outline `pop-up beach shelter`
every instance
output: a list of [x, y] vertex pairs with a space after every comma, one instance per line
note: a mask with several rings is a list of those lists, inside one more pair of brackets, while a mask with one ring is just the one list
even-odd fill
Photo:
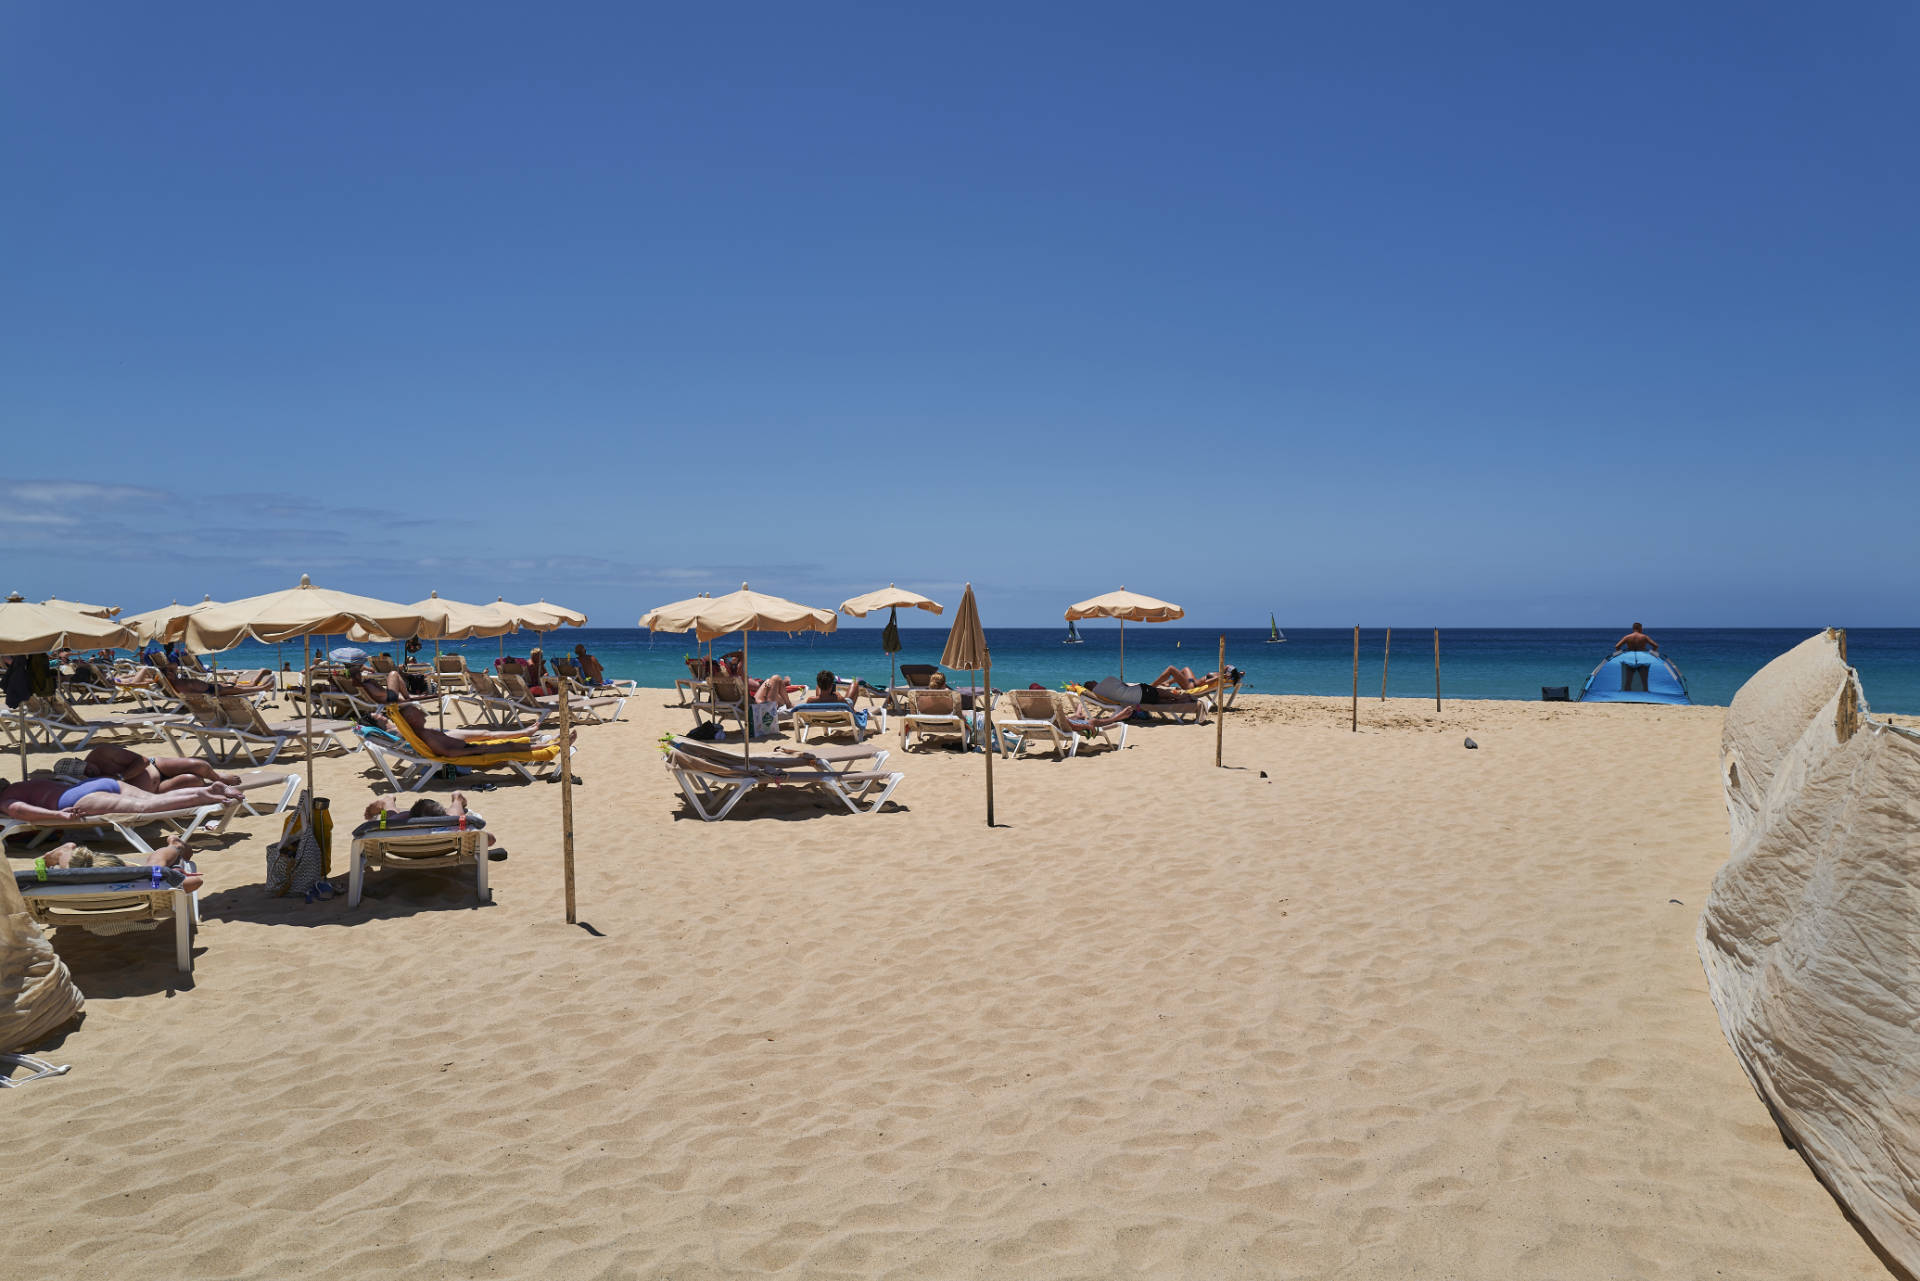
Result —
[[[43, 654], [62, 648], [131, 647], [133, 634], [125, 625], [104, 617], [82, 614], [51, 605], [26, 602], [17, 591], [0, 604], [0, 657]], [[26, 703], [21, 702], [19, 730], [22, 780], [28, 773], [28, 747], [26, 725]]]
[[[744, 683], [749, 677], [749, 634], [754, 631], [798, 631], [831, 632], [837, 628], [837, 615], [831, 610], [809, 607], [786, 599], [751, 591], [745, 582], [739, 591], [715, 598], [695, 598], [659, 608], [638, 621], [640, 626], [651, 631], [694, 632], [698, 640], [709, 641], [737, 631], [743, 634], [741, 679]], [[743, 736], [743, 755], [750, 758], [751, 714]]]
[[883, 632], [883, 649], [890, 657], [889, 691], [897, 682], [897, 655], [900, 650], [896, 611], [900, 608], [918, 609], [937, 615], [943, 614], [943, 606], [933, 600], [890, 583], [888, 587], [852, 598], [840, 604], [840, 612], [862, 618], [883, 607], [890, 611], [889, 622]]
[[1064, 613], [1068, 622], [1097, 617], [1108, 617], [1120, 620], [1120, 642], [1119, 677], [1124, 681], [1125, 622], [1164, 622], [1184, 618], [1184, 610], [1178, 605], [1129, 591], [1122, 586], [1119, 590], [1075, 604]]

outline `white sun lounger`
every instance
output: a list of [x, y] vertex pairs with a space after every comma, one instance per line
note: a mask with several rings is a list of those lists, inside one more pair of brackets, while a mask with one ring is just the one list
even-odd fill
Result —
[[[750, 793], [762, 787], [796, 786], [822, 790], [838, 799], [851, 813], [875, 813], [904, 778], [903, 773], [882, 771], [888, 751], [857, 746], [828, 746], [757, 753], [746, 759], [727, 747], [676, 737], [668, 747], [666, 763], [688, 805], [704, 822], [722, 820]], [[872, 762], [868, 769], [855, 770], [850, 767], [859, 762]]]
[[467, 828], [460, 829], [457, 819], [444, 816], [390, 819], [386, 828], [371, 822], [356, 828], [350, 850], [348, 908], [357, 907], [362, 900], [366, 870], [370, 867], [417, 869], [473, 866], [479, 903], [488, 903], [488, 840], [484, 820], [470, 814]]
[[0, 844], [18, 834], [33, 833], [28, 848], [36, 846], [50, 834], [88, 831], [113, 832], [142, 853], [152, 853], [154, 848], [140, 833], [141, 827], [162, 826], [188, 840], [203, 827], [210, 831], [222, 830], [243, 802], [212, 804], [146, 814], [99, 814], [78, 816], [69, 820], [52, 821], [0, 818]]
[[198, 914], [194, 896], [176, 883], [154, 887], [151, 867], [144, 865], [110, 869], [125, 876], [120, 879], [67, 880], [59, 871], [50, 873], [48, 882], [29, 882], [16, 876], [16, 884], [30, 916], [42, 927], [75, 927], [101, 933], [119, 932], [132, 926], [174, 923], [176, 967], [185, 974], [192, 971], [191, 941]]

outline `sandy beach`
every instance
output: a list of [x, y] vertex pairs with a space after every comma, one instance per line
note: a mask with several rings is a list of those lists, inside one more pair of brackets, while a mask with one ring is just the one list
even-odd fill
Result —
[[[10, 1231], [1, 1276], [209, 1277], [1086, 1277], [1885, 1277], [1888, 1272], [1776, 1129], [1722, 1039], [1694, 945], [1701, 900], [1729, 845], [1716, 765], [1722, 708], [1363, 701], [1356, 735], [1344, 701], [1250, 696], [1226, 722], [1226, 770], [1212, 769], [1213, 728], [1146, 727], [1119, 754], [996, 762], [998, 828], [983, 825], [982, 756], [897, 750], [889, 765], [908, 774], [888, 812], [856, 818], [807, 800], [748, 800], [728, 822], [700, 823], [680, 804], [655, 744], [692, 720], [664, 691], [643, 691], [620, 724], [583, 728], [576, 794], [580, 927], [563, 923], [557, 786], [512, 782], [470, 797], [506, 850], [491, 866], [494, 904], [475, 909], [470, 873], [376, 874], [361, 909], [266, 898], [263, 848], [281, 824], [258, 818], [197, 846], [209, 883], [192, 982], [180, 981], [165, 934], [55, 937], [88, 1001], [86, 1021], [48, 1054], [71, 1075], [0, 1095], [12, 1168], [34, 1195]], [[359, 754], [320, 758], [318, 783], [342, 821], [334, 859], [377, 777]]]

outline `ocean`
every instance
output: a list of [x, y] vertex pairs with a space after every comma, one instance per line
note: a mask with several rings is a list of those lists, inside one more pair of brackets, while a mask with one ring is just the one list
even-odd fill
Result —
[[[1588, 674], [1609, 652], [1618, 629], [1443, 629], [1440, 635], [1441, 693], [1450, 698], [1538, 700], [1543, 686], [1568, 686], [1576, 698]], [[1288, 629], [1286, 644], [1267, 644], [1265, 628], [1226, 630], [1228, 664], [1245, 669], [1247, 692], [1347, 696], [1353, 687], [1351, 629]], [[1818, 630], [1804, 629], [1658, 629], [1652, 634], [1683, 672], [1695, 703], [1726, 705], [1743, 682], [1768, 661]], [[1064, 628], [987, 628], [996, 686], [1049, 685], [1119, 672], [1119, 628], [1110, 624], [1084, 624], [1082, 645], [1063, 645]], [[507, 637], [507, 651], [520, 654], [541, 643], [550, 656], [584, 642], [612, 676], [664, 687], [686, 671], [684, 657], [702, 650], [690, 636], [592, 627]], [[779, 672], [809, 684], [821, 668], [883, 684], [889, 670], [879, 628], [863, 625], [827, 634], [754, 634], [750, 668], [757, 675]], [[1920, 629], [1849, 629], [1849, 658], [1859, 670], [1873, 709], [1920, 715]], [[1145, 623], [1126, 628], [1126, 675], [1147, 680], [1172, 663], [1204, 673], [1214, 668], [1220, 631]], [[1432, 698], [1434, 690], [1432, 629], [1394, 630], [1385, 692], [1395, 698]], [[1380, 696], [1386, 633], [1380, 629], [1361, 629], [1360, 692], [1368, 698]], [[946, 640], [946, 627], [901, 627], [901, 662], [937, 663]], [[248, 645], [218, 656], [222, 666], [264, 666], [299, 662], [300, 648]], [[489, 662], [501, 651], [497, 639], [449, 643], [442, 648]], [[716, 643], [717, 653], [739, 647], [736, 635]]]

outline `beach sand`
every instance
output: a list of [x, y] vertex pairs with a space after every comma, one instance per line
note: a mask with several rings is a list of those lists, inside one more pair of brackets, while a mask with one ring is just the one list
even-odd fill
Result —
[[[1212, 769], [1212, 727], [1143, 728], [1118, 755], [996, 762], [999, 828], [983, 826], [982, 756], [895, 752], [897, 810], [858, 818], [805, 801], [753, 801], [719, 825], [687, 817], [654, 744], [691, 717], [648, 690], [619, 725], [584, 728], [576, 803], [581, 927], [563, 923], [557, 786], [517, 784], [471, 795], [508, 852], [491, 866], [495, 905], [474, 910], [471, 873], [376, 874], [362, 909], [265, 899], [259, 885], [274, 820], [247, 820], [200, 855], [211, 883], [192, 985], [177, 981], [168, 934], [57, 939], [89, 1001], [86, 1023], [49, 1054], [72, 1075], [0, 1094], [16, 1206], [0, 1276], [187, 1277], [876, 1277], [1884, 1277], [1887, 1271], [1774, 1127], [1722, 1039], [1694, 948], [1695, 921], [1728, 839], [1716, 768], [1721, 709], [1363, 701], [1356, 735], [1343, 700], [1251, 697], [1227, 723], [1226, 770]], [[372, 792], [364, 756], [321, 760], [321, 787], [346, 829]]]

